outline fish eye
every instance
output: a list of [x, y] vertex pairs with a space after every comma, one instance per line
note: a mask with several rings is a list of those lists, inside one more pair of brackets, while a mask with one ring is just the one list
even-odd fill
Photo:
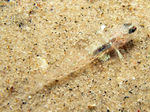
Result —
[[137, 28], [134, 26], [130, 28], [128, 32], [130, 34], [135, 32]]

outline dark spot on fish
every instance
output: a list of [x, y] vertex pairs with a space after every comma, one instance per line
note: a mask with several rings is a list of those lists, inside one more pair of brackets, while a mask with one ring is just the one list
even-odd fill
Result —
[[93, 54], [96, 55], [99, 53], [104, 51], [110, 48], [111, 47], [110, 43], [109, 43], [102, 45], [102, 46], [95, 50]]

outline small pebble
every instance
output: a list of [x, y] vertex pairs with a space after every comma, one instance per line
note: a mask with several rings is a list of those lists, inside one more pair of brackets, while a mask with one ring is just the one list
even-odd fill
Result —
[[28, 96], [29, 99], [31, 99], [31, 96]]
[[91, 104], [93, 105], [89, 105], [88, 108], [88, 109], [92, 110], [96, 108], [96, 104]]

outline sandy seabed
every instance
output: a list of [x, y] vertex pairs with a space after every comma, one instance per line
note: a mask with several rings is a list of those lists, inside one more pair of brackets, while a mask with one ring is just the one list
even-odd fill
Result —
[[[0, 111], [3, 112], [92, 112], [150, 112], [150, 4], [150, 0], [35, 0], [1, 0], [0, 3]], [[87, 58], [83, 59], [81, 56], [88, 55], [84, 51], [87, 47], [94, 43], [96, 45], [105, 43], [105, 37], [109, 38], [111, 34], [115, 34], [119, 32], [120, 29], [113, 31], [114, 27], [126, 23], [132, 23], [137, 27], [137, 31], [133, 35], [129, 35], [131, 41], [122, 48], [119, 49], [124, 58], [120, 60], [116, 52], [112, 52], [107, 55], [108, 59], [102, 61], [96, 59], [91, 62]]]

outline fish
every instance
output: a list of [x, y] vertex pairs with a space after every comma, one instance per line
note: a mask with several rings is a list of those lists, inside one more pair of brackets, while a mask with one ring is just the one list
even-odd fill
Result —
[[81, 68], [87, 64], [90, 63], [100, 55], [103, 54], [107, 53], [115, 49], [119, 54], [120, 58], [122, 57], [118, 49], [119, 48], [123, 46], [127, 43], [129, 42], [130, 38], [130, 34], [134, 33], [135, 32], [137, 28], [133, 25], [128, 23], [129, 24], [124, 24], [120, 27], [119, 28], [118, 26], [119, 30], [115, 29], [115, 31], [118, 31], [116, 35], [115, 33], [109, 41], [102, 45], [99, 45], [100, 42], [92, 43], [92, 44], [87, 46], [86, 48], [82, 49], [79, 50], [75, 48], [71, 48], [68, 52], [65, 57], [62, 61], [57, 63], [57, 66], [52, 67], [50, 71], [51, 71], [52, 74], [54, 74], [54, 77], [61, 77], [69, 74]]
[[53, 82], [58, 81], [62, 79], [79, 70], [85, 66], [91, 63], [96, 59], [102, 55], [103, 55], [113, 50], [115, 50], [118, 54], [119, 58], [122, 59], [123, 57], [118, 49], [123, 46], [127, 44], [131, 39], [132, 38], [131, 34], [133, 34], [137, 29], [137, 27], [131, 24], [127, 23], [128, 24], [118, 25], [113, 29], [111, 30], [112, 34], [107, 36], [111, 36], [109, 38], [105, 37], [103, 39], [107, 41], [103, 44], [102, 45], [101, 41], [93, 41], [93, 43], [89, 44], [85, 47], [80, 49], [78, 49], [75, 47], [70, 48], [66, 53], [62, 60], [57, 61], [56, 63], [52, 65], [48, 68], [47, 73], [43, 74], [43, 79], [39, 81], [40, 85], [47, 85]]

